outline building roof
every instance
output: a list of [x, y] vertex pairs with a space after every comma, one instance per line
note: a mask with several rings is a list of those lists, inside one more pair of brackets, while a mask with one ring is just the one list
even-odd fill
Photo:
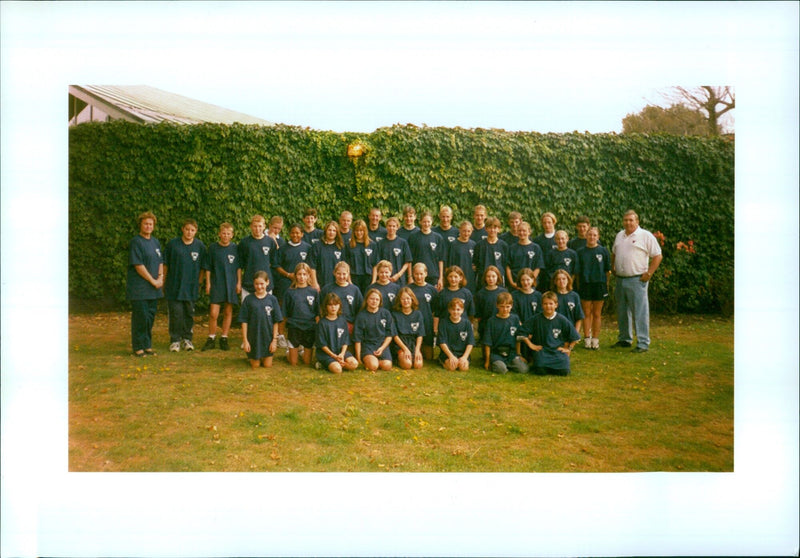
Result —
[[[144, 85], [129, 85], [125, 86], [113, 85], [69, 85], [69, 94], [85, 104], [77, 112], [87, 105], [91, 105], [104, 112], [114, 119], [122, 119], [143, 123], [172, 122], [186, 124], [192, 124], [208, 122], [231, 124], [235, 123], [269, 125], [274, 123], [255, 117], [148, 86]], [[70, 119], [74, 116], [70, 102]]]

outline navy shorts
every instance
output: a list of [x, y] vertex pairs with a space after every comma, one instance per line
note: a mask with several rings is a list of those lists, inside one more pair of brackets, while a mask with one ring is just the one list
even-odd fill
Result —
[[578, 293], [582, 301], [604, 301], [608, 296], [608, 290], [606, 282], [593, 282], [591, 283], [583, 283], [579, 284]]
[[316, 333], [315, 329], [305, 330], [291, 326], [287, 326], [287, 338], [292, 348], [298, 348], [301, 346], [308, 349], [313, 348], [315, 341]]
[[[326, 370], [330, 365], [332, 363], [337, 361], [322, 351], [317, 351], [317, 359], [322, 365]], [[354, 356], [349, 350], [345, 354], [345, 359], [349, 358]]]
[[[375, 356], [374, 351], [379, 348], [380, 345], [373, 346], [369, 346], [362, 344], [361, 348], [361, 352], [362, 362], [364, 357], [370, 355]], [[381, 354], [376, 357], [380, 360], [387, 360], [392, 361], [392, 354], [388, 346]]]

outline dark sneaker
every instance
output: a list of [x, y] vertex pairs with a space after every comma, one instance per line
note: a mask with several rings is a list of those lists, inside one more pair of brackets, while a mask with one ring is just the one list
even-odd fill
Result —
[[638, 346], [632, 350], [632, 353], [643, 353], [648, 351], [648, 348], [640, 347]]
[[209, 337], [204, 345], [201, 350], [204, 351], [208, 350], [216, 348], [215, 347], [215, 339], [210, 337]]
[[229, 350], [229, 346], [228, 339], [227, 337], [221, 337], [220, 339], [219, 348], [224, 351], [225, 351]]
[[632, 345], [632, 343], [624, 341], [617, 341], [616, 343], [611, 346], [611, 348], [630, 348]]

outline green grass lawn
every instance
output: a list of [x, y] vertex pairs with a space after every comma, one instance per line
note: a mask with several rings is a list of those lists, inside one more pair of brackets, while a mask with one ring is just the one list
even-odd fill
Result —
[[158, 356], [141, 359], [130, 356], [130, 316], [126, 313], [71, 315], [69, 326], [69, 469], [73, 471], [484, 471], [502, 472], [733, 471], [733, 408], [734, 364], [732, 319], [709, 316], [652, 317], [650, 352], [642, 354], [612, 348], [616, 324], [606, 318], [599, 352], [576, 348], [572, 358], [572, 376], [544, 377], [517, 374], [495, 375], [478, 366], [477, 357], [467, 372], [448, 372], [434, 364], [415, 371], [366, 372], [362, 369], [337, 376], [307, 367], [290, 367], [280, 349], [272, 369], [251, 370], [240, 347], [240, 330], [232, 331], [230, 351], [200, 351], [207, 329], [200, 319], [194, 333], [198, 351], [168, 353], [166, 314], [158, 314], [154, 331]]

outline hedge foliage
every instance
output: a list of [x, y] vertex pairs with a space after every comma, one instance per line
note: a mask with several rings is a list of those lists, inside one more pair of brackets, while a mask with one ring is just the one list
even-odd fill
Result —
[[[147, 209], [158, 215], [156, 234], [163, 244], [178, 235], [181, 219], [193, 216], [199, 223], [198, 237], [208, 244], [215, 241], [219, 224], [227, 220], [235, 226], [237, 239], [248, 234], [251, 215], [283, 215], [286, 224], [299, 221], [306, 206], [317, 207], [322, 224], [347, 209], [363, 219], [374, 205], [388, 215], [398, 215], [405, 204], [436, 213], [443, 202], [453, 207], [456, 221], [471, 218], [472, 207], [481, 203], [504, 222], [508, 211], [518, 210], [531, 222], [535, 235], [541, 232], [538, 217], [547, 210], [556, 214], [559, 227], [573, 234], [574, 218], [585, 213], [600, 230], [602, 243], [610, 244], [621, 225], [622, 214], [630, 207], [639, 212], [642, 227], [664, 235], [666, 259], [651, 286], [651, 305], [663, 311], [724, 311], [732, 309], [734, 238], [734, 143], [726, 139], [661, 135], [545, 134], [497, 130], [400, 126], [379, 129], [370, 134], [335, 133], [288, 126], [135, 124], [119, 121], [108, 123], [87, 123], [69, 129], [70, 236], [69, 241], [69, 293], [75, 299], [123, 303], [128, 242], [137, 232], [136, 216]], [[347, 157], [347, 145], [361, 142], [365, 153], [356, 159]], [[692, 240], [694, 253], [676, 249], [677, 243]]]

